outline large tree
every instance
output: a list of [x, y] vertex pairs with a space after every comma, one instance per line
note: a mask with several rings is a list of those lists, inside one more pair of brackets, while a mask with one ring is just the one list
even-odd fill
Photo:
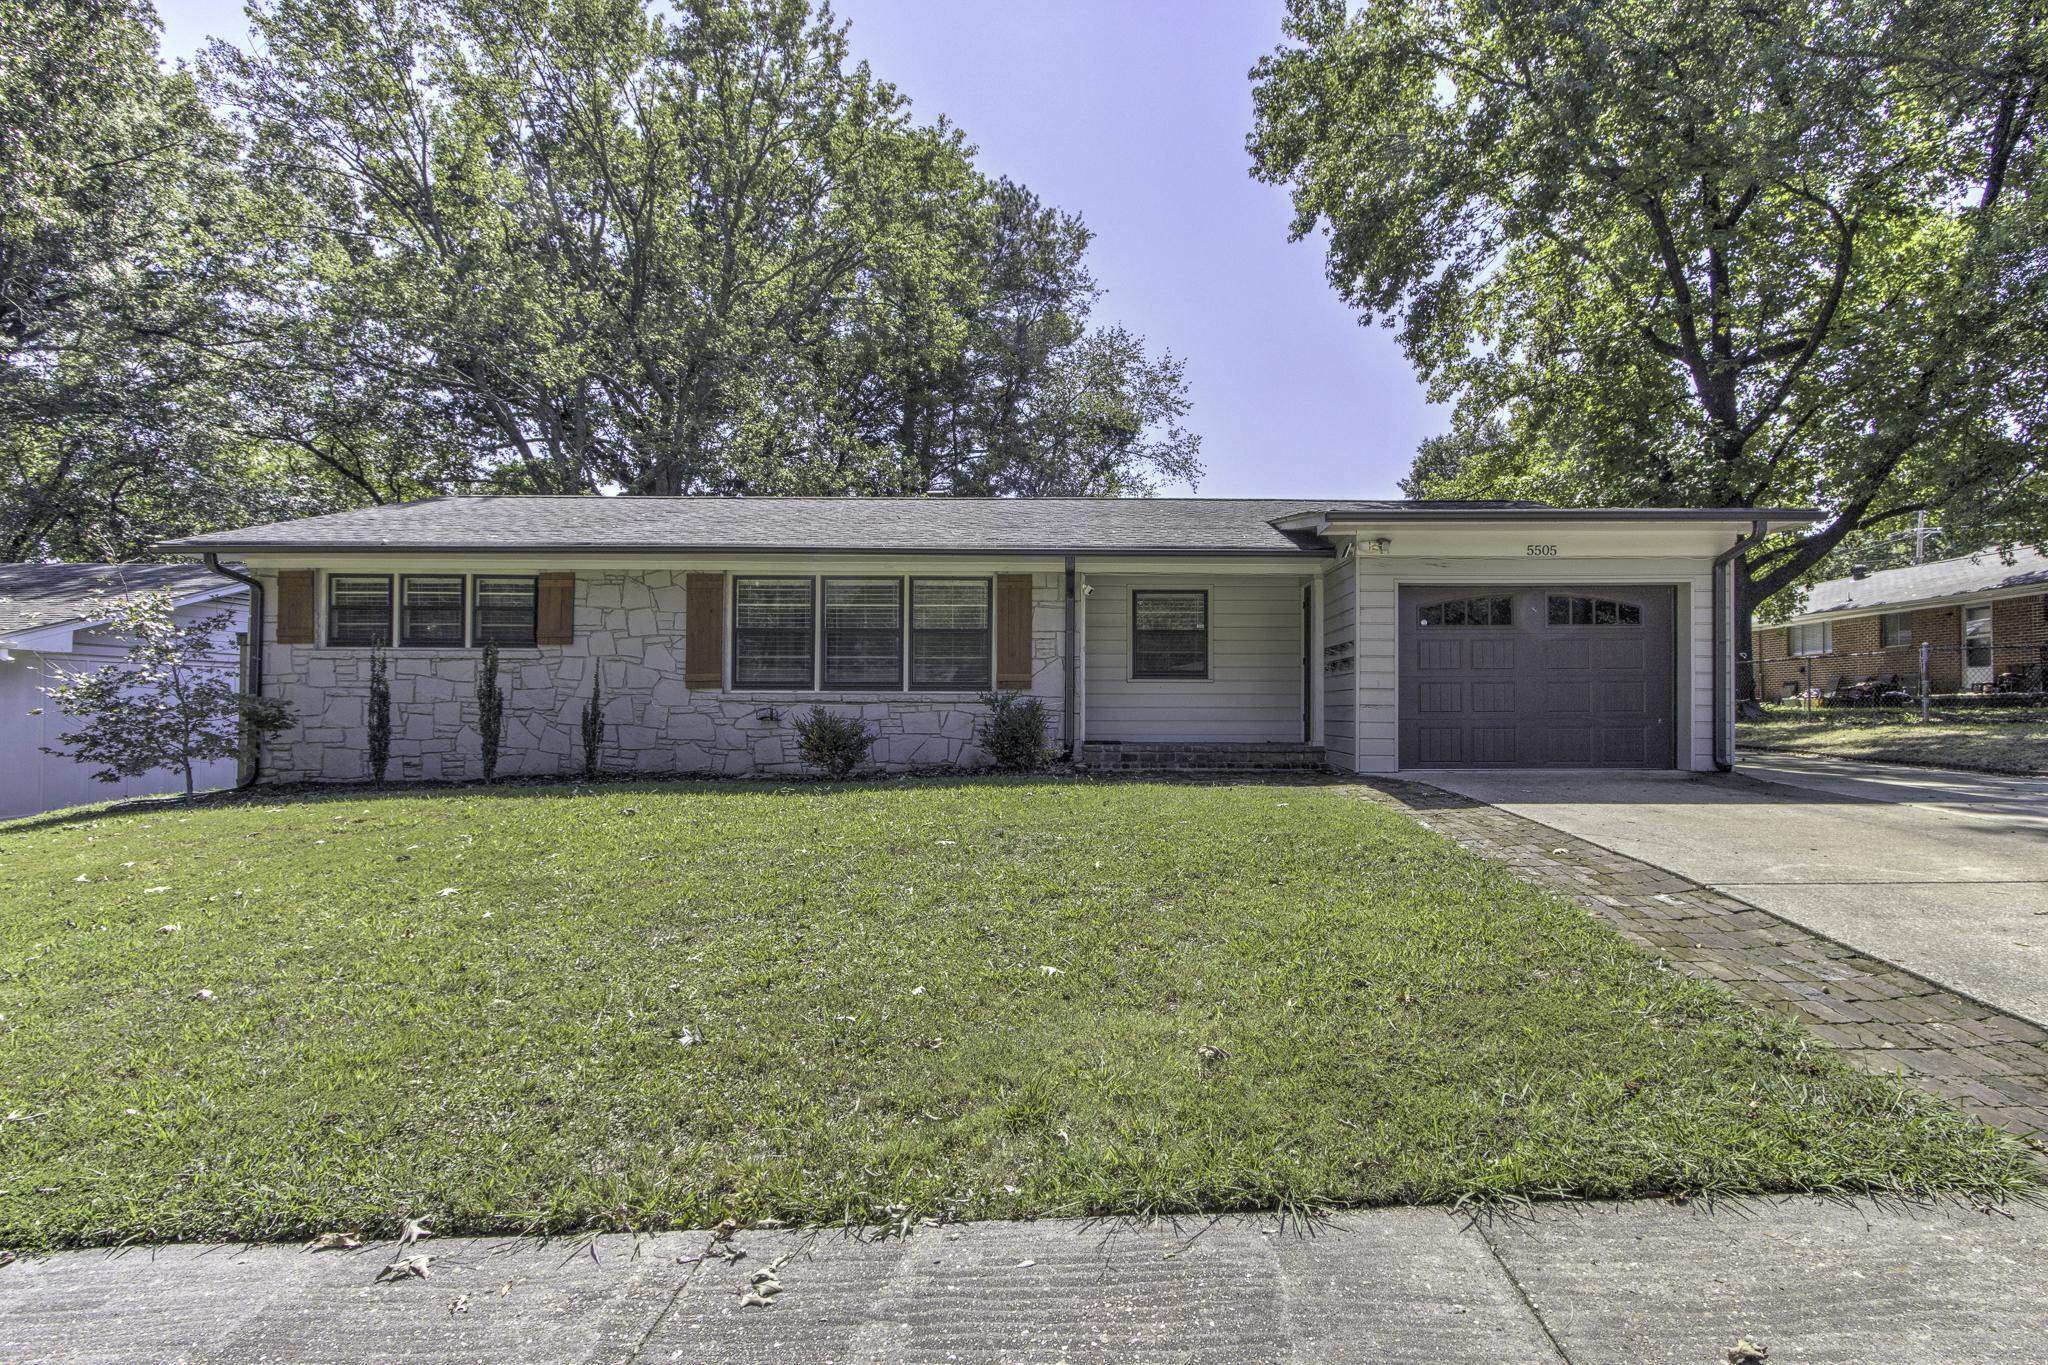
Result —
[[1350, 304], [1393, 325], [1435, 398], [1454, 403], [1453, 431], [1424, 449], [1407, 486], [1426, 494], [1531, 496], [1568, 504], [1819, 505], [1828, 519], [1809, 533], [1770, 539], [1740, 562], [1737, 606], [1745, 622], [1759, 602], [1801, 579], [1848, 539], [1894, 529], [1924, 509], [2003, 527], [2009, 540], [2048, 538], [2048, 487], [2039, 456], [2048, 386], [2048, 234], [2041, 170], [2048, 27], [2028, 0], [1373, 0], [1349, 14], [1343, 0], [1289, 0], [1286, 44], [1255, 68], [1254, 174], [1292, 188], [1296, 236], [1327, 231], [1329, 277]]
[[902, 96], [847, 56], [844, 27], [802, 0], [685, 0], [656, 14], [638, 0], [257, 0], [251, 50], [216, 46], [207, 60], [214, 87], [247, 139], [249, 171], [271, 213], [270, 271], [248, 320], [264, 339], [261, 417], [270, 436], [304, 451], [366, 499], [405, 496], [422, 484], [556, 492], [1131, 491], [1198, 473], [1180, 368], [1123, 332], [1087, 326], [1095, 291], [1079, 261], [1088, 237], [1079, 222], [979, 173], [957, 129], [914, 121]]
[[238, 200], [230, 147], [187, 76], [159, 69], [152, 11], [132, 0], [0, 0], [0, 559], [123, 557], [142, 553], [153, 538], [308, 508], [308, 489], [234, 436], [228, 374], [235, 364], [221, 279], [232, 245], [222, 232]]

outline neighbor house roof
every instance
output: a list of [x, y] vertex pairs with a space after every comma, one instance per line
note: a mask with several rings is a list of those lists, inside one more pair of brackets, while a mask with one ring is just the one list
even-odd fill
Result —
[[[166, 542], [157, 548], [170, 552], [543, 550], [562, 552], [804, 551], [810, 552], [1330, 554], [1314, 523], [1364, 519], [1564, 520], [1609, 518], [1742, 521], [1760, 513], [1679, 509], [1551, 509], [1527, 502], [1181, 498], [780, 498], [461, 495], [349, 511]], [[1769, 514], [1804, 521], [1807, 514]]]
[[0, 638], [70, 623], [105, 618], [109, 600], [141, 591], [167, 591], [180, 598], [202, 594], [221, 595], [245, 590], [198, 565], [149, 563], [0, 564]]
[[1986, 550], [1969, 556], [1873, 572], [1861, 578], [1852, 577], [1828, 581], [1810, 588], [1794, 619], [1879, 610], [1985, 594], [2038, 588], [2048, 592], [2048, 556], [2035, 549], [2015, 548], [2009, 564], [1996, 550]]

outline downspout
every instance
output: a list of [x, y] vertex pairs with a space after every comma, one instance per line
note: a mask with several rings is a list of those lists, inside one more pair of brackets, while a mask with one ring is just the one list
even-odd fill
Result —
[[[263, 696], [263, 642], [262, 635], [265, 598], [263, 584], [256, 578], [223, 566], [217, 553], [202, 554], [202, 561], [210, 571], [245, 585], [251, 593], [248, 636], [250, 656], [249, 694], [256, 697]], [[255, 785], [260, 775], [261, 745], [252, 743], [249, 747], [249, 770], [247, 776], [236, 784], [236, 790], [247, 790]]]
[[1077, 756], [1075, 742], [1076, 708], [1076, 631], [1077, 615], [1076, 592], [1076, 556], [1069, 554], [1064, 557], [1063, 703], [1062, 733], [1067, 760], [1071, 763]]
[[1732, 590], [1733, 562], [1740, 553], [1762, 540], [1767, 533], [1767, 522], [1753, 521], [1750, 533], [1739, 538], [1712, 561], [1712, 610], [1713, 692], [1712, 755], [1716, 771], [1730, 772], [1734, 766], [1733, 708], [1734, 664], [1732, 621], [1733, 597]]

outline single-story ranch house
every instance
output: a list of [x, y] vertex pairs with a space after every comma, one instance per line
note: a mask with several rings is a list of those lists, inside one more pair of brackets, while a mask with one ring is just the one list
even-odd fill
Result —
[[1712, 768], [1729, 762], [1733, 685], [1724, 566], [1744, 537], [1811, 521], [1800, 511], [1545, 508], [1534, 504], [1291, 500], [448, 496], [182, 539], [160, 547], [248, 577], [260, 599], [255, 687], [288, 703], [296, 724], [264, 748], [263, 780], [358, 780], [366, 775], [365, 708], [372, 652], [389, 656], [393, 777], [458, 779], [480, 771], [474, 690], [480, 646], [496, 642], [508, 712], [500, 772], [569, 774], [581, 767], [579, 713], [601, 676], [608, 770], [771, 775], [799, 771], [791, 720], [814, 704], [858, 715], [880, 734], [873, 760], [889, 770], [977, 763], [983, 692], [1016, 688], [1044, 699], [1056, 746], [1105, 767], [1330, 765], [1365, 772], [1448, 766]]
[[1959, 558], [1861, 574], [1820, 584], [1809, 590], [1799, 611], [1784, 624], [1755, 632], [1758, 685], [1765, 699], [1832, 691], [1843, 685], [1895, 679], [1916, 692], [1923, 644], [1931, 693], [1992, 690], [2037, 691], [2048, 689], [2048, 556], [2036, 550], [2014, 549], [2010, 560], [1991, 550]]

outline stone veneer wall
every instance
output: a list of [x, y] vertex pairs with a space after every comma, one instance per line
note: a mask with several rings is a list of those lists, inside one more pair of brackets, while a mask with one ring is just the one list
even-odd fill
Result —
[[[569, 646], [500, 650], [500, 680], [506, 692], [505, 729], [497, 772], [506, 776], [570, 775], [581, 772], [580, 717], [594, 671], [602, 675], [607, 773], [801, 774], [791, 720], [814, 704], [862, 718], [879, 736], [871, 761], [888, 770], [981, 765], [985, 760], [974, 734], [986, 711], [971, 696], [831, 692], [816, 694], [690, 690], [684, 687], [685, 571], [581, 572], [576, 583], [575, 638]], [[262, 777], [269, 782], [365, 780], [369, 775], [365, 734], [370, 650], [266, 644], [265, 692], [285, 702], [295, 722], [265, 745]], [[457, 780], [481, 776], [475, 693], [480, 650], [386, 650], [392, 709], [389, 780]], [[1033, 575], [1033, 693], [1047, 701], [1052, 742], [1060, 741], [1063, 627], [1062, 574], [1056, 571]], [[267, 573], [265, 640], [274, 640], [276, 597], [274, 573]]]

